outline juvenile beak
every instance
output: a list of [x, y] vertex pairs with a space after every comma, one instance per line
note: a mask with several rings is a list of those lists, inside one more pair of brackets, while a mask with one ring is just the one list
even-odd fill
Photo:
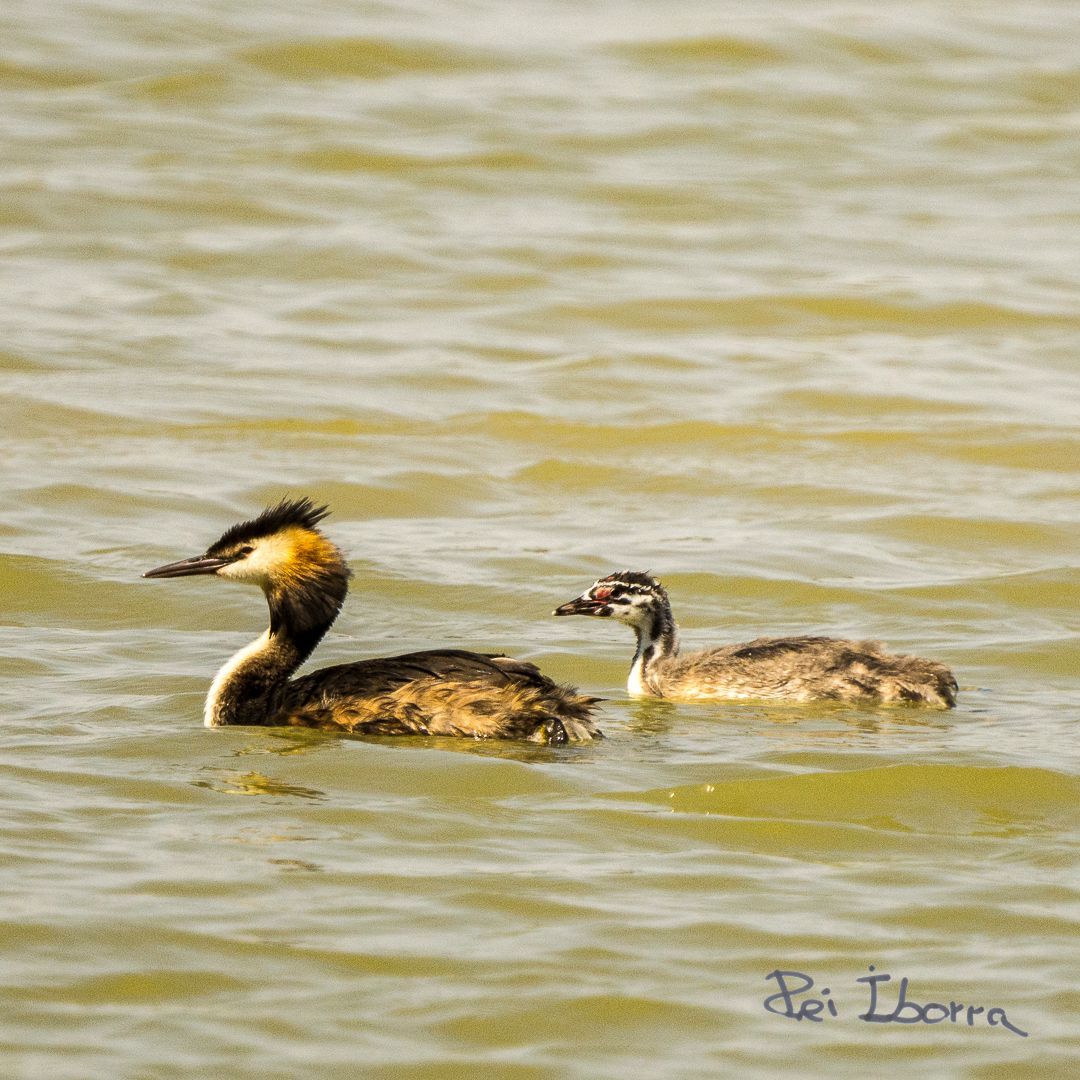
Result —
[[158, 567], [145, 572], [141, 577], [148, 578], [164, 578], [197, 575], [213, 574], [219, 569], [228, 564], [230, 560], [218, 557], [197, 556]]
[[586, 595], [582, 595], [560, 606], [553, 611], [554, 616], [584, 615], [597, 616], [606, 616], [611, 614], [610, 606], [597, 602]]

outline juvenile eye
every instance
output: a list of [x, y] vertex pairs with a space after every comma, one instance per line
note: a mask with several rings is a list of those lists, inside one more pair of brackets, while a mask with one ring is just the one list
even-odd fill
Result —
[[242, 546], [237, 553], [237, 557], [243, 558], [249, 556], [254, 551], [254, 547], [250, 545]]

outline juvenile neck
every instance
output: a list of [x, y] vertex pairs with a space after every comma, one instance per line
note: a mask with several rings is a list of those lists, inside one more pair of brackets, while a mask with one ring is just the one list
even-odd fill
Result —
[[217, 674], [206, 699], [204, 722], [207, 727], [234, 725], [266, 725], [275, 723], [283, 689], [294, 672], [306, 660], [337, 617], [347, 590], [347, 575], [285, 590], [269, 586], [266, 593], [270, 614], [270, 626], [264, 634], [231, 657]]
[[663, 604], [650, 611], [649, 617], [634, 626], [637, 642], [636, 649], [628, 680], [628, 692], [634, 696], [662, 696], [654, 679], [650, 678], [659, 663], [675, 657], [678, 653], [678, 628], [673, 618], [669, 604]]

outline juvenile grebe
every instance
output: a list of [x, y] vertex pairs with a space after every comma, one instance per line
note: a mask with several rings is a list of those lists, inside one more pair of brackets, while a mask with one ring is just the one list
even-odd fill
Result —
[[270, 608], [269, 630], [226, 662], [212, 683], [205, 705], [205, 725], [291, 725], [378, 735], [431, 735], [523, 739], [552, 745], [601, 737], [589, 716], [597, 701], [553, 682], [530, 663], [503, 656], [455, 650], [434, 650], [332, 666], [293, 680], [291, 676], [315, 648], [340, 611], [346, 595], [350, 573], [341, 552], [317, 527], [329, 511], [306, 498], [281, 501], [254, 519], [231, 527], [201, 555], [149, 570], [144, 578], [208, 575], [261, 586]]
[[636, 634], [637, 646], [628, 681], [629, 694], [684, 700], [767, 699], [801, 702], [829, 700], [918, 704], [946, 708], [954, 706], [958, 688], [954, 675], [942, 664], [912, 656], [887, 654], [879, 642], [842, 640], [810, 636], [763, 638], [680, 656], [677, 630], [666, 589], [649, 574], [625, 570], [600, 579], [583, 594], [556, 609], [553, 614], [611, 617], [629, 625]]

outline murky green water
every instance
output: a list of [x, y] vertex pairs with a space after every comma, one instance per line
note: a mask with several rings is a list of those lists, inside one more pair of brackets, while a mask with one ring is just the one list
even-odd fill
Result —
[[[874, 4], [272, 3], [104, 0], [0, 11], [0, 416], [0, 699], [3, 715], [0, 1073], [11, 1078], [643, 1078], [911, 1075], [986, 1079], [1075, 1076], [1080, 1031], [1077, 521], [1080, 467], [1076, 112], [1080, 15], [1073, 4]], [[142, 582], [141, 570], [200, 550], [227, 525], [288, 492], [331, 502], [329, 533], [351, 554], [356, 589], [319, 663], [441, 645], [508, 650], [605, 697], [605, 742], [571, 750], [201, 728], [201, 699], [217, 665], [264, 626], [259, 596], [210, 581]], [[622, 690], [632, 644], [620, 627], [548, 616], [601, 573], [630, 566], [663, 575], [690, 646], [798, 630], [875, 637], [954, 665], [964, 689], [956, 712], [630, 704]], [[999, 1007], [1027, 1039], [974, 1017], [911, 1025], [866, 1022], [871, 964], [916, 1001]], [[797, 1022], [764, 1009], [775, 968], [808, 974], [838, 1014]]]

